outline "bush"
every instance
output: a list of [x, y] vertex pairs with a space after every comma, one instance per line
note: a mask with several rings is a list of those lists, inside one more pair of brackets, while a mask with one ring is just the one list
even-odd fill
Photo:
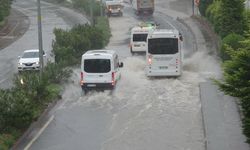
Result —
[[97, 20], [97, 24], [95, 25], [97, 29], [101, 30], [104, 38], [103, 39], [103, 45], [107, 45], [109, 42], [109, 40], [111, 36], [111, 32], [108, 19], [105, 17], [98, 17]]
[[213, 25], [215, 32], [219, 33], [221, 29], [221, 9], [222, 5], [221, 1], [215, 1], [210, 5], [209, 6], [206, 11], [206, 16], [208, 19]]
[[222, 6], [224, 7], [221, 7], [221, 25], [219, 33], [222, 38], [226, 36], [231, 33], [242, 34], [243, 34], [244, 29], [246, 22], [244, 22], [244, 15], [243, 17], [245, 7], [244, 2], [246, 0], [221, 0]]
[[0, 5], [1, 3], [0, 8], [0, 22], [2, 22], [6, 16], [8, 16], [10, 12], [11, 4], [11, 0], [0, 0]]
[[0, 133], [0, 150], [7, 150], [14, 144], [17, 139], [21, 134], [20, 130], [12, 129], [14, 128], [9, 128], [8, 131], [7, 131], [4, 133]]
[[93, 16], [100, 16], [100, 3], [96, 1], [92, 1], [92, 2], [91, 4], [91, 0], [72, 0], [73, 4], [73, 7], [77, 9], [81, 10], [85, 12], [89, 15], [90, 15], [90, 12], [91, 10], [90, 9], [92, 4]]
[[34, 104], [28, 98], [23, 92], [24, 91], [11, 90], [7, 90], [9, 91], [3, 91], [1, 92], [0, 103], [0, 108], [1, 114], [0, 112], [1, 123], [0, 121], [1, 126], [0, 130], [2, 131], [6, 131], [6, 129], [11, 127], [12, 128], [25, 129], [30, 124], [33, 119]]
[[72, 72], [72, 70], [68, 68], [64, 68], [65, 64], [64, 65], [64, 61], [60, 61], [60, 63], [53, 63], [49, 62], [45, 68], [43, 74], [44, 81], [45, 80], [49, 83], [58, 84], [62, 83], [67, 82], [67, 81], [70, 76]]
[[224, 66], [224, 81], [217, 81], [218, 86], [219, 85], [220, 89], [224, 91], [225, 93], [235, 97], [239, 97], [243, 111], [244, 118], [243, 121], [243, 130], [247, 137], [247, 141], [250, 142], [250, 64], [250, 50], [248, 49], [241, 48], [236, 51], [230, 48], [228, 48], [229, 53], [231, 60], [225, 61]]
[[202, 0], [200, 1], [199, 10], [202, 16], [205, 16], [205, 13], [210, 4], [214, 1], [212, 0]]
[[229, 60], [230, 58], [230, 57], [227, 53], [226, 51], [227, 47], [228, 46], [235, 50], [237, 50], [242, 46], [240, 42], [241, 41], [245, 40], [244, 39], [244, 37], [240, 35], [234, 33], [227, 35], [222, 41], [222, 45], [220, 49], [220, 53], [222, 60]]
[[56, 37], [54, 42], [53, 40], [53, 51], [55, 55], [55, 59], [56, 63], [59, 63], [63, 61], [66, 66], [72, 66], [80, 63], [81, 58], [80, 60], [82, 54], [88, 50], [91, 49], [99, 49], [104, 47], [104, 41], [106, 40], [104, 36], [104, 28], [102, 29], [98, 28], [94, 26], [86, 25], [75, 25], [71, 30], [67, 31], [65, 31], [61, 29], [55, 29], [54, 32]]

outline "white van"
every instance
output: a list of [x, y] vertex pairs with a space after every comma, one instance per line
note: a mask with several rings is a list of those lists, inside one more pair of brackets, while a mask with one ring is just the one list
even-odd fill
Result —
[[81, 66], [81, 79], [80, 83], [83, 90], [85, 91], [89, 89], [98, 88], [104, 88], [113, 89], [115, 86], [118, 79], [120, 79], [121, 74], [120, 72], [120, 68], [124, 66], [123, 65], [122, 61], [120, 64], [119, 59], [117, 53], [113, 50], [89, 50], [84, 54], [82, 55]]
[[136, 26], [131, 29], [130, 46], [130, 51], [133, 55], [136, 52], [146, 52], [147, 44], [147, 38], [149, 31], [150, 31], [156, 27], [148, 26]]

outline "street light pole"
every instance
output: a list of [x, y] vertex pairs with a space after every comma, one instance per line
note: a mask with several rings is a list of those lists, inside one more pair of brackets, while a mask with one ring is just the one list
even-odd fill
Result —
[[192, 0], [192, 15], [194, 15], [194, 0]]
[[39, 51], [39, 55], [40, 71], [40, 77], [42, 77], [43, 67], [44, 67], [43, 60], [43, 54], [44, 56], [43, 51], [43, 47], [42, 34], [42, 30], [41, 17], [41, 13], [40, 0], [37, 0], [37, 8], [38, 20], [37, 18], [38, 24], [38, 37]]
[[100, 16], [103, 16], [103, 6], [101, 0], [100, 3]]
[[94, 21], [93, 14], [93, 0], [90, 0], [90, 11], [91, 23], [92, 27], [94, 25]]

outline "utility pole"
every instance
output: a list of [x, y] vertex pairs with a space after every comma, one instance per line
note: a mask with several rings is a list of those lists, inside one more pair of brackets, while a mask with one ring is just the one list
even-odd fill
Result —
[[91, 25], [94, 26], [94, 22], [93, 13], [93, 0], [90, 0], [90, 13], [91, 21]]
[[43, 60], [43, 54], [44, 56], [43, 51], [43, 47], [42, 34], [42, 30], [41, 17], [41, 13], [40, 0], [37, 0], [37, 7], [38, 21], [37, 19], [38, 23], [38, 37], [39, 51], [39, 55], [40, 71], [40, 78], [42, 77], [43, 67], [44, 67]]
[[100, 3], [100, 16], [103, 16], [103, 6], [101, 0]]
[[192, 15], [194, 15], [194, 0], [192, 0]]

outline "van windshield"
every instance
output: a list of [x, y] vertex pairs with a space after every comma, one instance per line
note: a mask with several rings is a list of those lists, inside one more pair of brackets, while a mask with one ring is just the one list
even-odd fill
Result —
[[110, 61], [109, 59], [85, 59], [84, 62], [84, 71], [88, 73], [105, 73], [110, 72], [111, 68]]
[[133, 34], [133, 41], [136, 42], [142, 42], [140, 41], [146, 42], [147, 38], [147, 35], [149, 34]]
[[178, 39], [176, 38], [156, 38], [154, 39], [149, 39], [148, 42], [148, 52], [152, 54], [174, 54], [178, 53]]

